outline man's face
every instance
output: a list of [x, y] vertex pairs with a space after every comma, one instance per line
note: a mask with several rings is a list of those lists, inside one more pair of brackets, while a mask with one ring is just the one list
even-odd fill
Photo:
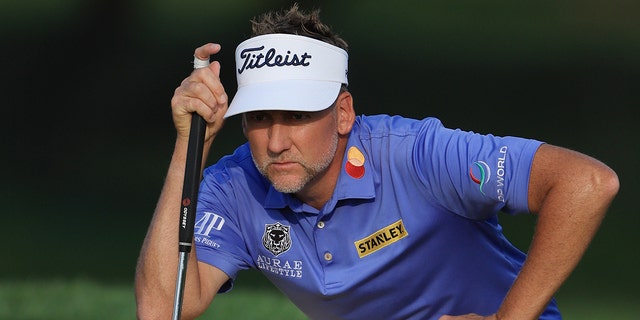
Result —
[[302, 191], [308, 182], [327, 170], [335, 156], [338, 144], [337, 118], [335, 106], [316, 112], [276, 111], [257, 111], [244, 114], [243, 123], [245, 134], [249, 142], [254, 162], [259, 171], [270, 180], [275, 189], [284, 193], [296, 193]]

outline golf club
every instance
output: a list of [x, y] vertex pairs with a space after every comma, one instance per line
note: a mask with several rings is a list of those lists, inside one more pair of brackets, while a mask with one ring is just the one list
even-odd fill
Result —
[[203, 118], [195, 113], [193, 113], [190, 129], [185, 167], [185, 172], [182, 196], [179, 225], [179, 262], [173, 313], [172, 319], [176, 320], [180, 319], [183, 299], [188, 257], [192, 247], [192, 243], [200, 178], [203, 153], [203, 148], [206, 129], [206, 124]]

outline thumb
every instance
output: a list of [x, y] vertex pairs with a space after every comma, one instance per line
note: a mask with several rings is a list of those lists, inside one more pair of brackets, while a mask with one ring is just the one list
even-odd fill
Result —
[[218, 44], [212, 43], [208, 43], [206, 44], [201, 46], [195, 49], [194, 56], [199, 59], [202, 60], [208, 60], [210, 56], [217, 53], [221, 50], [221, 46]]

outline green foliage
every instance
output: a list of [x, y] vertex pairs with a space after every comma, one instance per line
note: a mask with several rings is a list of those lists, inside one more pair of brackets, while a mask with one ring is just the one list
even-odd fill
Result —
[[[78, 320], [95, 319], [122, 320], [135, 318], [135, 304], [133, 289], [130, 284], [106, 284], [84, 279], [78, 279], [70, 281], [61, 280], [19, 281], [5, 280], [0, 282], [0, 319], [25, 320], [38, 320], [53, 319]], [[219, 295], [206, 313], [200, 318], [205, 319], [305, 319], [301, 312], [287, 300], [284, 296], [274, 289], [257, 288], [259, 289], [242, 288], [230, 294]]]
[[25, 281], [0, 281], [0, 319], [26, 320], [63, 319], [71, 320], [78, 319], [130, 319], [135, 318], [135, 306], [132, 287], [127, 285], [106, 285], [87, 280], [80, 279], [71, 281], [57, 280]]
[[[60, 280], [23, 281], [7, 280], [0, 281], [0, 319], [25, 320], [42, 320], [55, 319], [76, 320], [97, 319], [122, 320], [135, 318], [135, 303], [131, 284], [105, 284], [86, 279], [77, 279], [72, 281]], [[217, 296], [208, 310], [200, 319], [285, 319], [289, 320], [306, 319], [303, 314], [276, 289], [259, 286], [254, 288], [249, 282], [236, 287], [231, 293]], [[591, 295], [579, 295], [564, 293], [557, 298], [565, 319], [595, 320], [606, 319], [628, 320], [635, 319], [640, 312], [640, 307], [632, 297], [627, 296], [609, 295], [604, 299]]]

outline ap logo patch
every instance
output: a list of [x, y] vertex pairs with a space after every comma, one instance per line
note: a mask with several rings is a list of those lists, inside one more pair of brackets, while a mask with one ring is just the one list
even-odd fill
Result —
[[265, 224], [265, 231], [262, 240], [264, 247], [273, 254], [277, 256], [285, 252], [291, 248], [290, 226], [286, 226], [281, 224], [278, 222], [274, 224]]

